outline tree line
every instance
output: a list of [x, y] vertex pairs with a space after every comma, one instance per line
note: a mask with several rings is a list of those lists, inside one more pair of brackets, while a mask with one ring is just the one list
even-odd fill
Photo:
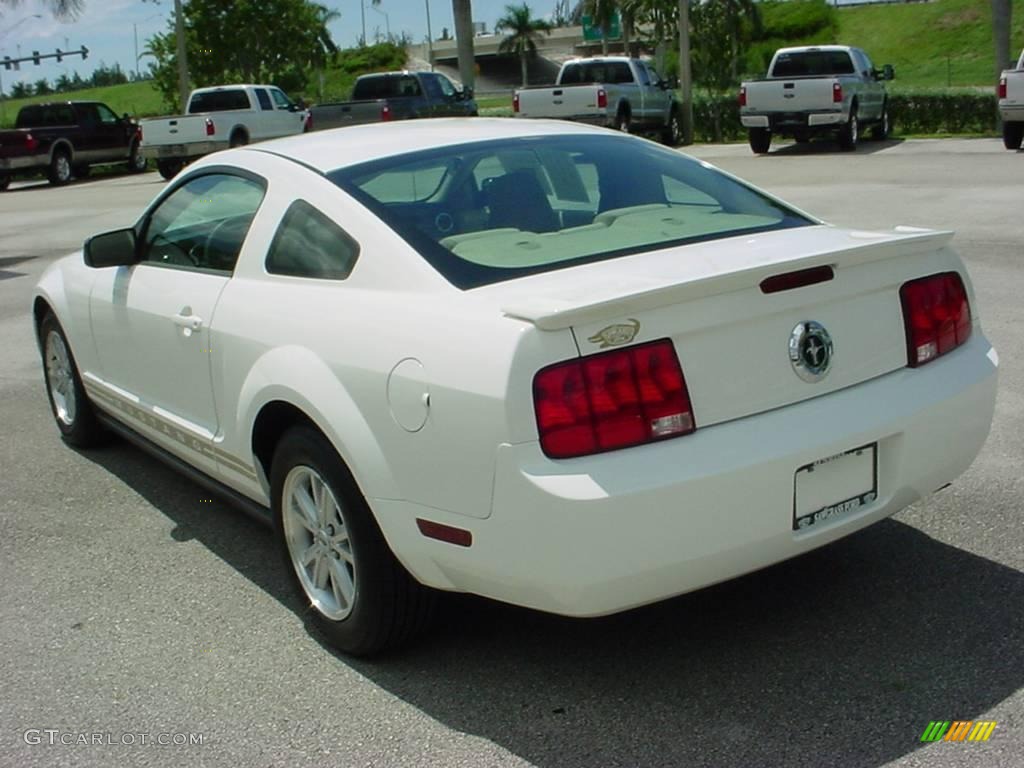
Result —
[[51, 82], [46, 78], [39, 79], [34, 82], [16, 82], [11, 86], [9, 94], [10, 98], [24, 98], [32, 96], [41, 96], [71, 92], [89, 88], [116, 85], [146, 78], [142, 77], [136, 77], [135, 73], [125, 74], [118, 63], [108, 66], [102, 62], [88, 78], [82, 78], [76, 70], [70, 75], [64, 73]]

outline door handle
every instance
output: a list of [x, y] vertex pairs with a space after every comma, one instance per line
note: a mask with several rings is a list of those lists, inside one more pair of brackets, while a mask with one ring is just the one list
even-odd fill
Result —
[[202, 326], [203, 322], [202, 318], [191, 313], [191, 308], [186, 307], [178, 314], [173, 317], [174, 324], [183, 329], [186, 337], [191, 336], [193, 332], [198, 331]]

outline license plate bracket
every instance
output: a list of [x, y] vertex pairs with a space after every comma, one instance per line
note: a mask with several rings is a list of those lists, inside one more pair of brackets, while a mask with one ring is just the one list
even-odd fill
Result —
[[845, 516], [877, 500], [877, 443], [871, 443], [806, 464], [797, 469], [794, 478], [794, 497], [792, 527], [794, 531], [805, 531], [833, 518]]

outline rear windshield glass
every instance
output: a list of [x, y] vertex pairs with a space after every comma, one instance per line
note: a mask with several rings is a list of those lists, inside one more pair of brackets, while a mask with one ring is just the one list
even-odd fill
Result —
[[198, 93], [192, 96], [189, 107], [189, 113], [213, 112], [246, 109], [250, 109], [249, 98], [243, 89], [232, 89]]
[[353, 91], [353, 100], [403, 97], [401, 96], [420, 96], [420, 89], [418, 81], [414, 75], [387, 75], [361, 78], [357, 82]]
[[805, 52], [785, 53], [777, 55], [771, 77], [791, 77], [853, 74], [855, 70], [850, 55], [844, 51], [809, 51]]
[[607, 62], [596, 61], [566, 65], [561, 74], [560, 84], [600, 83], [605, 84], [628, 83], [634, 82], [628, 63], [622, 62]]
[[16, 121], [15, 128], [75, 125], [76, 120], [73, 108], [69, 105], [52, 105], [48, 106], [32, 106], [21, 108]]
[[534, 273], [681, 244], [811, 224], [808, 219], [695, 160], [658, 145], [609, 132], [605, 135], [550, 136], [487, 141], [407, 154], [333, 171], [329, 178], [372, 210], [458, 288], [471, 288]]

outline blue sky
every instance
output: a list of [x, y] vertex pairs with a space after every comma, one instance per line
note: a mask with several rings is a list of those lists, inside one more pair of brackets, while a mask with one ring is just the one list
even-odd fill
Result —
[[[51, 52], [56, 48], [78, 48], [84, 44], [89, 50], [89, 58], [83, 63], [80, 58], [66, 59], [60, 64], [48, 59], [39, 65], [23, 64], [20, 72], [1, 70], [5, 92], [16, 80], [33, 81], [45, 77], [52, 81], [63, 73], [77, 71], [85, 77], [102, 61], [108, 65], [118, 62], [124, 71], [134, 68], [134, 39], [133, 24], [137, 26], [140, 52], [144, 49], [146, 38], [164, 28], [173, 8], [173, 0], [163, 0], [156, 4], [134, 0], [85, 0], [85, 10], [75, 22], [59, 23], [47, 13], [41, 0], [24, 0], [15, 10], [6, 10], [0, 20], [0, 56], [18, 56], [18, 44], [22, 55], [30, 55], [32, 51]], [[389, 24], [393, 35], [405, 31], [417, 42], [426, 38], [426, 14], [424, 0], [383, 0], [375, 9], [365, 0], [366, 35], [371, 41], [377, 31], [383, 36]], [[323, 4], [340, 12], [343, 18], [331, 25], [332, 36], [341, 47], [354, 46], [361, 32], [360, 0], [320, 0]], [[453, 30], [451, 0], [429, 0], [432, 32], [439, 38], [443, 27]], [[507, 0], [473, 0], [474, 18], [486, 22], [489, 32], [502, 13]], [[555, 0], [527, 1], [537, 16], [546, 16], [554, 9]], [[139, 69], [146, 70], [148, 59], [142, 58]], [[33, 18], [33, 14], [42, 14], [42, 19]]]

